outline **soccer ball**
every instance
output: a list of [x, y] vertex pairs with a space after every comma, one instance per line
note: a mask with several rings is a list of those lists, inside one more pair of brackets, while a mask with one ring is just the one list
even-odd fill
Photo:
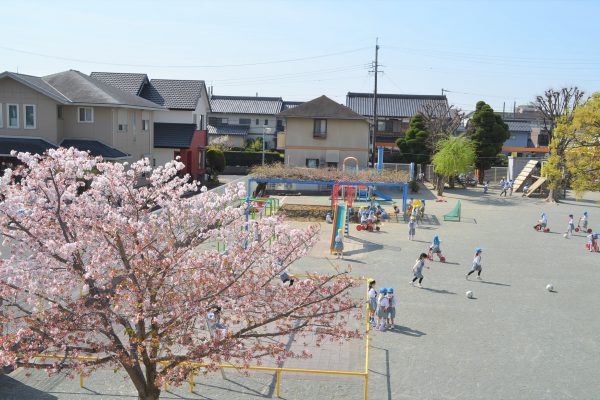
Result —
[[563, 235], [564, 238], [567, 238], [568, 236], [567, 232], [566, 234], [565, 232]]
[[467, 291], [466, 293], [466, 297], [470, 299], [473, 299], [473, 295], [474, 296], [472, 291]]
[[554, 288], [552, 284], [548, 284], [546, 287], [546, 290], [550, 291], [548, 292], [553, 292], [554, 290]]

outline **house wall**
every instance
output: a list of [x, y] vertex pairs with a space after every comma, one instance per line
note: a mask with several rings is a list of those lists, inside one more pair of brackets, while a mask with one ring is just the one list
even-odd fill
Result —
[[[39, 137], [55, 144], [58, 142], [58, 124], [57, 111], [58, 103], [46, 96], [10, 78], [0, 79], [0, 98], [2, 118], [2, 127], [0, 127], [0, 135], [11, 136]], [[24, 125], [25, 118], [23, 104], [32, 104], [36, 105], [36, 129], [25, 129]], [[19, 114], [19, 129], [8, 128], [8, 103], [18, 104]]]
[[190, 111], [174, 110], [167, 110], [163, 111], [155, 111], [154, 114], [155, 122], [164, 123], [193, 123], [193, 116], [194, 112]]
[[174, 158], [174, 153], [179, 149], [167, 148], [154, 148], [153, 150], [154, 162], [156, 167], [162, 166], [166, 163], [172, 161]]
[[528, 139], [530, 134], [529, 132], [517, 131], [513, 131], [515, 132], [510, 132], [510, 136], [508, 140], [507, 139], [503, 146], [508, 147], [527, 147], [528, 143]]
[[[67, 138], [76, 138], [97, 140], [105, 144], [118, 149], [131, 155], [132, 160], [136, 161], [141, 158], [151, 156], [153, 144], [153, 111], [123, 108], [99, 107], [93, 107], [93, 123], [79, 123], [78, 118], [78, 106], [64, 106], [63, 111], [63, 128], [60, 140]], [[149, 131], [142, 131], [142, 118], [149, 119]], [[127, 132], [118, 132], [118, 124], [127, 124]], [[136, 123], [132, 122], [135, 115]]]
[[306, 118], [287, 118], [285, 138], [285, 165], [299, 166], [306, 167], [306, 159], [320, 159], [320, 165], [326, 165], [327, 161], [337, 157], [340, 168], [344, 158], [352, 156], [358, 158], [360, 168], [366, 168], [368, 164], [369, 134], [369, 126], [367, 122], [362, 120], [341, 120], [329, 119], [327, 125], [327, 139], [313, 139], [314, 120]]
[[[268, 128], [272, 129], [270, 134], [265, 134], [265, 147], [268, 149], [276, 148], [277, 119], [274, 115], [248, 114], [234, 114], [212, 113], [211, 112], [210, 117], [221, 118], [228, 118], [228, 125], [240, 125], [240, 119], [250, 119], [251, 123], [249, 129], [247, 139], [250, 140], [254, 140], [259, 137], [262, 138], [264, 129]], [[267, 121], [267, 125], [263, 124], [266, 119]], [[257, 118], [259, 123], [257, 125], [256, 123]]]
[[210, 110], [210, 106], [208, 98], [204, 95], [204, 91], [203, 93], [198, 101], [195, 112], [197, 116], [197, 129], [202, 130], [207, 130], [209, 112]]

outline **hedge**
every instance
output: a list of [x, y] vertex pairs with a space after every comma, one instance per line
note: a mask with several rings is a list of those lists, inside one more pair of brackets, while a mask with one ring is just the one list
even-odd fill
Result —
[[[226, 164], [229, 166], [244, 166], [249, 167], [262, 164], [262, 153], [260, 152], [225, 151], [224, 154], [225, 154]], [[280, 153], [274, 152], [265, 152], [265, 163], [270, 164], [283, 161]]]

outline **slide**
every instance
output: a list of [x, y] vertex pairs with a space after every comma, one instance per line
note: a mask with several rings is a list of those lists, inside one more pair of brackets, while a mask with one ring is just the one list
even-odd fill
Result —
[[381, 193], [375, 190], [373, 190], [373, 194], [377, 197], [381, 198], [384, 201], [392, 201], [392, 198]]
[[344, 233], [345, 224], [346, 220], [346, 205], [337, 205], [334, 211], [333, 231], [332, 233], [330, 247], [330, 252], [334, 252], [334, 244], [335, 238], [339, 229], [341, 229], [343, 235]]

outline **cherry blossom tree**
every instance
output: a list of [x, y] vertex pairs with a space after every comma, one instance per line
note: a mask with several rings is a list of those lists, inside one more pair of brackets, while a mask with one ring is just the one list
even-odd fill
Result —
[[[51, 373], [64, 372], [88, 374], [99, 368], [124, 369], [142, 400], [159, 399], [163, 383], [181, 384], [193, 371], [190, 361], [205, 363], [209, 369], [225, 362], [246, 365], [268, 358], [279, 361], [287, 357], [309, 357], [304, 349], [293, 354], [284, 344], [291, 333], [298, 337], [313, 335], [320, 341], [325, 339], [346, 340], [361, 334], [347, 327], [352, 318], [361, 318], [359, 302], [348, 293], [355, 284], [342, 269], [329, 276], [313, 276], [284, 284], [280, 276], [295, 261], [302, 257], [316, 240], [318, 228], [294, 229], [275, 217], [247, 223], [242, 199], [246, 194], [242, 185], [228, 190], [223, 196], [204, 191], [188, 198], [199, 186], [176, 176], [183, 164], [175, 160], [153, 170], [146, 159], [129, 165], [107, 162], [74, 149], [60, 149], [42, 155], [16, 154], [24, 166], [18, 171], [6, 170], [0, 183], [0, 223], [4, 244], [10, 251], [0, 262], [0, 299], [2, 303], [0, 349], [0, 364], [47, 369]], [[215, 240], [224, 243], [227, 251], [216, 251]], [[149, 185], [138, 186], [141, 176], [146, 176]], [[64, 354], [59, 360], [42, 355]]]

